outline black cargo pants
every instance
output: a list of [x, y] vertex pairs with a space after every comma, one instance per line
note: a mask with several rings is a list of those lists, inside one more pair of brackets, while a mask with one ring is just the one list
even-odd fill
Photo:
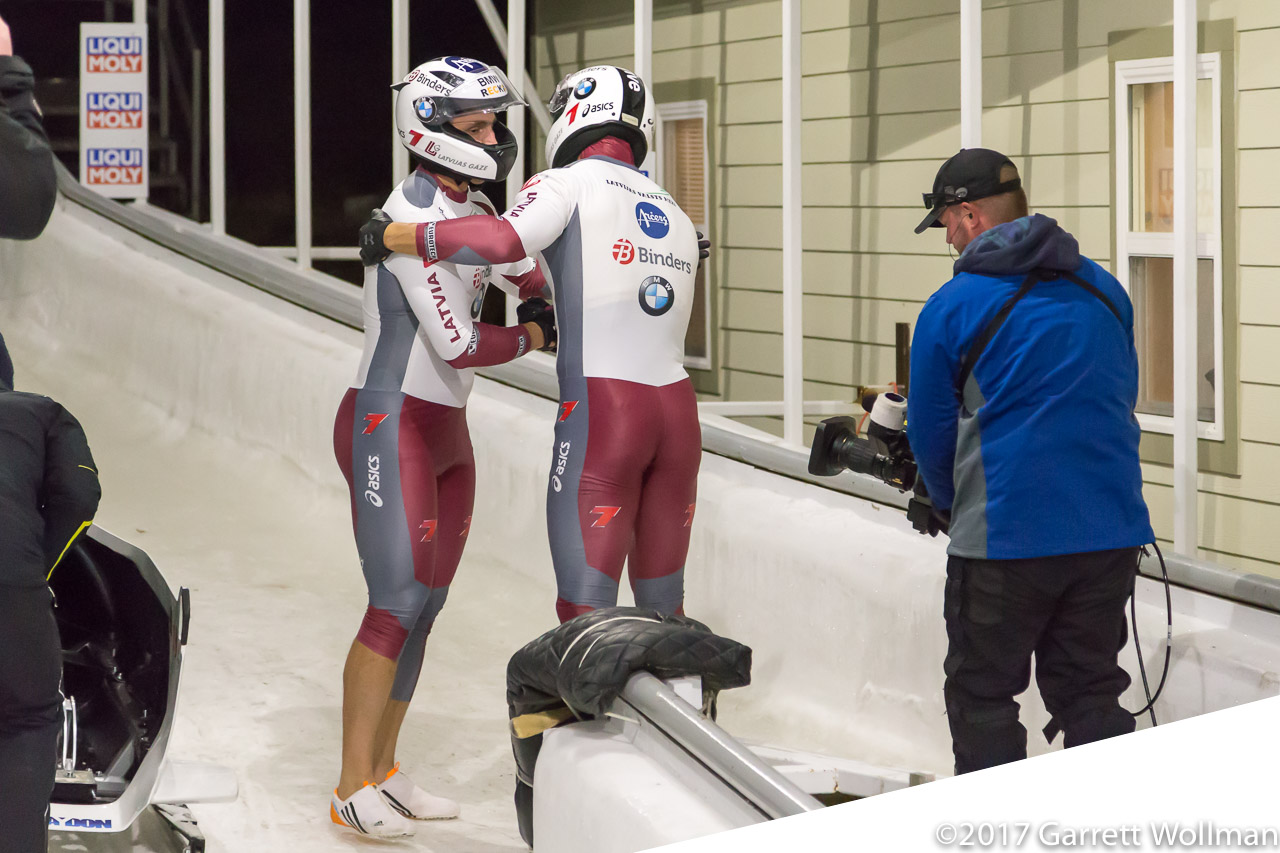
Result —
[[44, 853], [47, 847], [47, 811], [54, 782], [57, 737], [61, 729], [61, 655], [58, 631], [52, 608], [52, 595], [47, 587], [20, 587], [0, 585], [0, 814], [0, 853]]
[[1066, 748], [1134, 731], [1136, 721], [1117, 701], [1132, 680], [1116, 660], [1127, 639], [1126, 601], [1135, 583], [1138, 548], [1113, 550], [1020, 560], [986, 560], [949, 557], [944, 607], [949, 645], [944, 665], [944, 693], [958, 774], [1026, 758], [1027, 732], [1018, 719], [1019, 706], [1013, 698], [1029, 687], [1032, 653], [1036, 660], [1036, 678], [1045, 706], [1053, 717], [1050, 729], [1061, 728]]

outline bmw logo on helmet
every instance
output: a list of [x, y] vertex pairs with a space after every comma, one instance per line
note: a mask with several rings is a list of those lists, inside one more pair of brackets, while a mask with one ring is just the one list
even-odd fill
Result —
[[574, 92], [575, 98], [580, 99], [588, 97], [594, 90], [596, 86], [596, 82], [594, 78], [588, 77], [581, 80], [575, 88]]
[[434, 100], [430, 97], [424, 96], [414, 100], [414, 108], [417, 115], [424, 123], [430, 122], [434, 116], [436, 111]]
[[669, 311], [674, 304], [674, 290], [670, 283], [662, 277], [654, 275], [645, 279], [640, 287], [639, 294], [639, 304], [643, 311], [650, 316], [659, 316]]

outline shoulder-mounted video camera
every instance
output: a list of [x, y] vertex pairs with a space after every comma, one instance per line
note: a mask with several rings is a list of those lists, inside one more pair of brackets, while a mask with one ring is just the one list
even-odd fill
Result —
[[905, 432], [906, 398], [894, 392], [863, 397], [862, 406], [869, 414], [866, 438], [859, 436], [856, 418], [846, 416], [829, 418], [817, 425], [807, 470], [813, 475], [833, 476], [846, 469], [871, 476], [903, 492], [912, 491], [907, 511], [908, 519], [917, 531], [935, 536], [948, 531], [950, 515], [935, 510], [917, 473], [917, 467]]

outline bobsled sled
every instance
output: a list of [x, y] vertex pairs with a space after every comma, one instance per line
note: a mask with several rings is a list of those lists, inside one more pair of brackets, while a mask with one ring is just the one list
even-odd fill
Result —
[[195, 802], [220, 802], [235, 799], [238, 784], [231, 771], [217, 766], [174, 760], [167, 753], [176, 711], [183, 654], [190, 620], [190, 592], [182, 588], [176, 598], [147, 553], [95, 526], [86, 531], [59, 564], [50, 581], [62, 644], [64, 719], [49, 821], [50, 849], [109, 849], [110, 839], [93, 840], [84, 834], [125, 834], [159, 848], [195, 852], [204, 851], [204, 840], [186, 805]]

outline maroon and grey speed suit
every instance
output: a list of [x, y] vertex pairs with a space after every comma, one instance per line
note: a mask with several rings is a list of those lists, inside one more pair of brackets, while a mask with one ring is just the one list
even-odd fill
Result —
[[[350, 488], [356, 543], [369, 592], [369, 603], [357, 640], [374, 652], [399, 662], [391, 698], [408, 702], [416, 685], [427, 635], [445, 600], [469, 532], [476, 474], [464, 409], [476, 367], [506, 362], [528, 352], [531, 342], [524, 327], [505, 327], [476, 322], [489, 277], [512, 292], [542, 290], [542, 275], [528, 259], [493, 272], [489, 263], [427, 263], [417, 257], [394, 253], [377, 267], [367, 267], [363, 293], [365, 343], [357, 378], [342, 400], [335, 423], [335, 454]], [[464, 217], [495, 220], [484, 196], [445, 189], [426, 171], [418, 169], [394, 190], [383, 208], [395, 221], [440, 221]]]
[[624, 560], [637, 604], [673, 613], [683, 606], [683, 572], [694, 511], [701, 443], [695, 393], [683, 365], [685, 335], [691, 311], [698, 252], [695, 228], [670, 195], [629, 163], [629, 148], [616, 140], [604, 139], [571, 165], [546, 171], [530, 179], [509, 211], [497, 219], [442, 223], [418, 228], [423, 255], [467, 263], [508, 261], [538, 255], [554, 295], [558, 336], [559, 407], [548, 490], [548, 528], [558, 587], [557, 613], [562, 621], [592, 609], [616, 604]]

